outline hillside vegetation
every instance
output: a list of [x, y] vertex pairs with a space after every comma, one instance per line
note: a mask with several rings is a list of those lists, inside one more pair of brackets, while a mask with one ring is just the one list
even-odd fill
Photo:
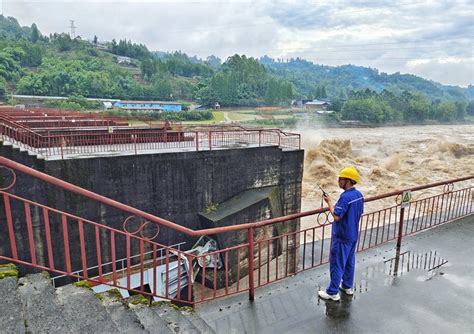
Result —
[[[267, 56], [257, 59], [243, 55], [234, 55], [222, 63], [219, 58], [211, 55], [204, 60], [179, 53], [150, 52], [146, 46], [123, 39], [100, 44], [96, 35], [92, 41], [85, 41], [79, 37], [72, 39], [65, 32], [43, 36], [34, 23], [31, 27], [21, 27], [15, 18], [0, 16], [0, 99], [12, 94], [76, 97], [89, 97], [146, 100], [174, 100], [194, 102], [211, 108], [217, 102], [223, 107], [253, 107], [266, 105], [289, 106], [292, 99], [328, 98], [332, 100], [335, 120], [352, 119], [375, 124], [381, 123], [420, 122], [430, 119], [441, 121], [462, 120], [466, 114], [474, 115], [474, 87], [465, 88], [446, 86], [412, 75], [386, 74], [373, 69], [349, 65], [336, 67], [319, 65], [300, 59], [277, 62]], [[117, 56], [130, 57], [119, 65]]]

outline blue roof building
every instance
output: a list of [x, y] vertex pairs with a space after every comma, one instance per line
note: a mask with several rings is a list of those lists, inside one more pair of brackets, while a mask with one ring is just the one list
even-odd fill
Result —
[[118, 101], [113, 104], [114, 107], [129, 111], [134, 111], [155, 112], [178, 112], [182, 111], [182, 107], [181, 103], [164, 101]]

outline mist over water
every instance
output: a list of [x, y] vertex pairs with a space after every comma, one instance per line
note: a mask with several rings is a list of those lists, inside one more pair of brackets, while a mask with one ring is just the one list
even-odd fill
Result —
[[[302, 128], [296, 131], [302, 135], [302, 146], [305, 151], [302, 203], [302, 211], [321, 207], [321, 191], [314, 185], [318, 184], [326, 190], [335, 201], [340, 193], [337, 184], [337, 172], [345, 166], [355, 166], [361, 174], [361, 183], [356, 186], [367, 197], [409, 187], [461, 177], [474, 174], [474, 125], [431, 125], [424, 126], [387, 127], [377, 128]], [[379, 206], [395, 204], [393, 198], [385, 202], [379, 202]]]

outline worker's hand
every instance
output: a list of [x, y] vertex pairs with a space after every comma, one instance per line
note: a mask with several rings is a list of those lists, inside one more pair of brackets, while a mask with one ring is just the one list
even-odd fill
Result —
[[329, 205], [333, 204], [332, 203], [332, 200], [327, 193], [324, 193], [323, 196], [324, 201]]

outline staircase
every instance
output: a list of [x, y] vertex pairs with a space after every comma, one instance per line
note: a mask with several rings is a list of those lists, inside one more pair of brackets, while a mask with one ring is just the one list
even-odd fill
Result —
[[5, 333], [171, 333], [216, 333], [213, 329], [197, 314], [190, 308], [181, 308], [166, 302], [153, 303], [150, 307], [148, 300], [139, 295], [133, 296], [126, 300], [121, 297], [117, 290], [95, 295], [89, 288], [69, 285], [54, 289], [48, 274], [44, 272], [37, 274], [31, 274], [21, 278], [13, 277], [6, 277], [0, 280], [0, 332]]

